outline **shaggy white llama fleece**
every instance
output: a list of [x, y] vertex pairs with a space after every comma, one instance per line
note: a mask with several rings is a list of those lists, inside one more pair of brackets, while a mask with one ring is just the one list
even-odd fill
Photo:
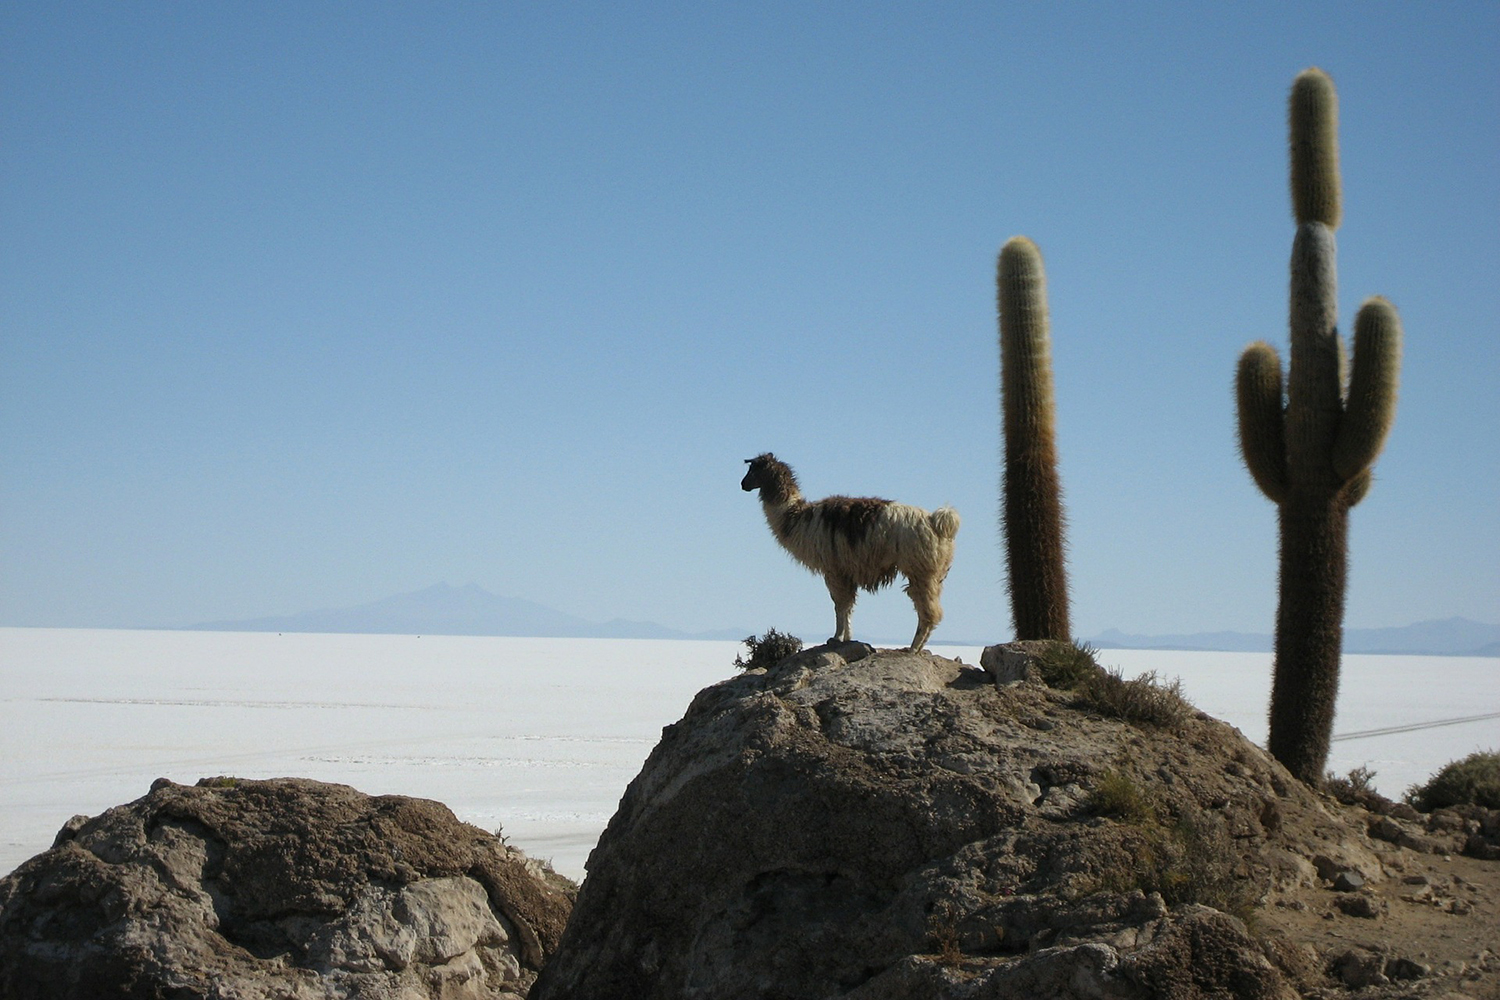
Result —
[[910, 649], [920, 651], [943, 616], [940, 600], [942, 586], [954, 558], [954, 541], [961, 520], [955, 510], [947, 506], [931, 511], [878, 498], [829, 497], [815, 502], [804, 500], [792, 469], [769, 452], [747, 461], [749, 468], [741, 484], [744, 491], [758, 490], [768, 524], [781, 545], [800, 563], [824, 577], [836, 610], [836, 633], [829, 641], [850, 640], [850, 617], [859, 589], [873, 591], [892, 583], [898, 573], [906, 577], [905, 592], [911, 597], [917, 614], [917, 628]]

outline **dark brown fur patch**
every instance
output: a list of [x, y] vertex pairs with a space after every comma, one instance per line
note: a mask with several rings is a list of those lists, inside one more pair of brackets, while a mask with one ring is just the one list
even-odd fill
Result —
[[804, 519], [820, 516], [826, 530], [841, 536], [850, 547], [860, 547], [890, 501], [881, 498], [832, 496], [800, 508], [793, 516]]

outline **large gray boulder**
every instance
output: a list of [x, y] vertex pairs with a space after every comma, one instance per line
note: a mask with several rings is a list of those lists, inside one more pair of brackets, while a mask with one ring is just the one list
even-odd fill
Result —
[[[702, 691], [652, 753], [594, 851], [570, 924], [531, 995], [538, 1000], [637, 998], [1000, 998], [1293, 997], [1288, 980], [1236, 916], [1280, 892], [1316, 880], [1313, 855], [1351, 871], [1380, 872], [1367, 840], [1327, 812], [1319, 799], [1237, 731], [1186, 706], [1169, 723], [1118, 719], [1077, 693], [1050, 688], [1022, 663], [995, 675], [941, 657], [847, 645], [806, 650], [767, 670], [750, 671]], [[1175, 695], [1150, 687], [1125, 691], [1124, 711], [1131, 698], [1170, 702]]]
[[186, 787], [160, 778], [145, 797], [91, 819], [78, 817], [64, 828], [54, 846], [0, 881], [0, 998], [160, 997], [307, 1000], [326, 998], [522, 998], [557, 943], [571, 907], [573, 884], [432, 801], [398, 796], [369, 797], [347, 786], [297, 779], [258, 781], [214, 777]]

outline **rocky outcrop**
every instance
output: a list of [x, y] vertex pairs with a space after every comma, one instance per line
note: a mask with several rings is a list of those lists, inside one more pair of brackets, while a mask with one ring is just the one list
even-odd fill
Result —
[[596, 849], [564, 939], [532, 991], [539, 1000], [570, 998], [998, 998], [1293, 997], [1289, 974], [1275, 949], [1252, 938], [1236, 915], [1319, 878], [1311, 857], [1371, 879], [1382, 873], [1369, 841], [1237, 731], [1186, 706], [1170, 726], [1113, 717], [1077, 694], [1050, 688], [1015, 657], [990, 657], [1003, 678], [942, 657], [846, 645], [805, 650], [768, 670], [753, 670], [700, 692], [682, 720], [669, 728], [625, 796]]
[[92, 819], [78, 817], [62, 830], [54, 847], [0, 881], [0, 997], [13, 998], [167, 997], [307, 1000], [346, 997], [521, 998], [556, 946], [571, 907], [573, 885], [484, 831], [460, 822], [440, 803], [399, 796], [370, 797], [348, 787], [300, 779], [257, 781], [213, 777], [189, 787], [158, 779], [147, 796]]

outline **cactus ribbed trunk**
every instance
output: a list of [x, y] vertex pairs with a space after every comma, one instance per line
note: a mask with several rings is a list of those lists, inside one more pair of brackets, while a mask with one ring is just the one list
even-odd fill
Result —
[[1017, 640], [1071, 638], [1064, 552], [1063, 513], [1055, 438], [1055, 411], [1050, 352], [1050, 334], [1043, 265], [1038, 248], [1027, 238], [1016, 237], [1006, 243], [999, 258], [997, 285], [1000, 318], [1004, 452], [1002, 515], [1014, 631]]
[[1338, 690], [1346, 584], [1348, 505], [1340, 495], [1327, 488], [1291, 490], [1279, 509], [1280, 549], [1280, 581], [1268, 749], [1294, 776], [1311, 785], [1320, 782], [1329, 749]]

